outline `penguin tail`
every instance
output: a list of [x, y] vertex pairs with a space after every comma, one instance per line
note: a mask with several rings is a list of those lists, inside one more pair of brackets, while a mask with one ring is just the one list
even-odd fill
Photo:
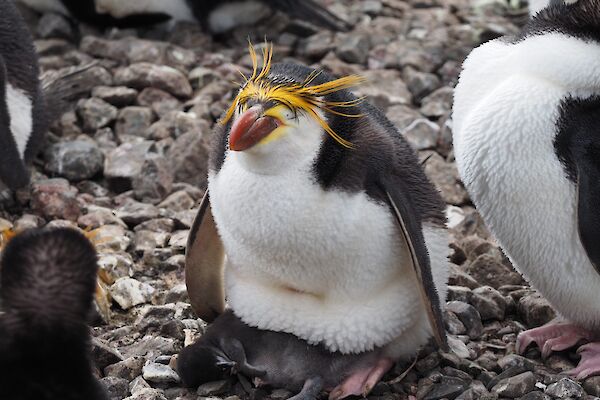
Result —
[[41, 76], [41, 88], [45, 102], [47, 121], [49, 125], [59, 118], [62, 114], [70, 109], [73, 101], [79, 97], [90, 92], [91, 89], [98, 84], [92, 69], [99, 66], [97, 61], [93, 61], [86, 64], [76, 67], [67, 71], [46, 73]]
[[288, 13], [292, 17], [312, 23], [331, 30], [340, 31], [346, 31], [350, 29], [350, 24], [334, 14], [319, 4], [314, 0], [305, 0], [301, 1], [289, 0], [264, 0], [268, 5], [274, 9]]
[[92, 307], [96, 284], [97, 256], [95, 249], [88, 239], [79, 231], [69, 228], [57, 228], [53, 229], [32, 229], [19, 234], [9, 241], [2, 253], [0, 264], [0, 296], [3, 308], [13, 321], [11, 324], [19, 329], [28, 328], [31, 333], [53, 331], [68, 332], [72, 326], [74, 331], [78, 331], [77, 327], [84, 326], [88, 314]]

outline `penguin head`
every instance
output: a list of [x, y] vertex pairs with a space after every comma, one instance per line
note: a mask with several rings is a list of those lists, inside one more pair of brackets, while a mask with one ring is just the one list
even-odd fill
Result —
[[95, 248], [83, 234], [71, 228], [57, 228], [53, 229], [32, 229], [19, 234], [9, 241], [1, 255], [0, 296], [3, 307], [29, 319], [35, 319], [38, 324], [46, 323], [52, 325], [61, 321], [66, 322], [73, 321], [77, 323], [84, 321], [91, 308], [96, 285], [97, 258]]
[[293, 64], [272, 64], [272, 45], [266, 45], [263, 49], [263, 64], [259, 69], [256, 52], [251, 44], [249, 49], [253, 64], [253, 74], [249, 77], [244, 76], [244, 82], [221, 122], [228, 127], [228, 146], [231, 153], [249, 162], [262, 162], [271, 165], [280, 165], [275, 160], [286, 160], [286, 164], [293, 164], [295, 160], [303, 160], [318, 150], [325, 134], [331, 137], [340, 147], [349, 148], [353, 146], [343, 132], [335, 132], [330, 123], [332, 118], [356, 118], [361, 116], [357, 107], [364, 99], [353, 97], [347, 89], [363, 81], [361, 77], [354, 75], [334, 79], [321, 71]]

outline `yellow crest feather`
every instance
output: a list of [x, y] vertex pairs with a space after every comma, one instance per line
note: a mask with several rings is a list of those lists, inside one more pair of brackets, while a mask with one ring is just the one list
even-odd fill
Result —
[[301, 111], [318, 122], [321, 127], [335, 140], [343, 146], [349, 148], [353, 147], [352, 143], [343, 138], [335, 132], [321, 116], [317, 110], [345, 117], [354, 118], [362, 117], [362, 114], [349, 114], [334, 109], [337, 108], [350, 108], [358, 105], [364, 100], [364, 96], [353, 100], [340, 102], [326, 101], [323, 97], [338, 91], [353, 87], [365, 81], [363, 77], [356, 75], [351, 75], [316, 85], [310, 85], [321, 72], [320, 70], [315, 70], [301, 83], [274, 83], [266, 79], [271, 68], [273, 49], [271, 44], [265, 46], [262, 51], [263, 64], [259, 71], [258, 62], [258, 57], [253, 45], [249, 42], [249, 51], [253, 67], [252, 75], [248, 78], [243, 74], [245, 81], [242, 85], [239, 92], [224, 116], [222, 123], [227, 123], [233, 116], [237, 108], [243, 106], [248, 100], [253, 99], [260, 101], [274, 101], [282, 104], [295, 111]]

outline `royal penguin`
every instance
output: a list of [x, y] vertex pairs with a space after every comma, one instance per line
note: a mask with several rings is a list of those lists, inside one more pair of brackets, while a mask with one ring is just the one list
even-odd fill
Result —
[[0, 181], [10, 189], [16, 189], [27, 185], [29, 181], [28, 167], [43, 144], [44, 135], [47, 128], [48, 120], [42, 88], [38, 77], [39, 73], [37, 58], [31, 35], [23, 19], [12, 1], [1, 1], [0, 6]]
[[311, 345], [291, 334], [257, 329], [246, 324], [230, 310], [225, 310], [208, 328], [198, 341], [184, 349], [178, 356], [178, 370], [183, 383], [189, 387], [196, 387], [203, 383], [223, 379], [234, 373], [243, 374], [259, 386], [269, 385], [275, 387], [284, 388], [298, 393], [291, 400], [316, 400], [323, 390], [332, 390], [354, 372], [377, 362], [381, 349], [355, 354], [342, 354], [338, 352], [331, 352], [322, 345]]
[[241, 25], [251, 25], [270, 15], [272, 11], [281, 11], [293, 18], [301, 19], [332, 30], [348, 30], [348, 24], [344, 21], [313, 0], [294, 1], [290, 0], [222, 0], [218, 1], [198, 0], [93, 0], [19, 0], [29, 7], [40, 12], [54, 12], [69, 16], [90, 24], [103, 27], [111, 26], [126, 27], [146, 25], [170, 21], [196, 21], [213, 34], [223, 33]]
[[201, 318], [210, 322], [224, 310], [226, 297], [228, 305], [245, 324], [261, 329], [292, 334], [312, 345], [320, 345], [332, 353], [359, 354], [381, 348], [379, 356], [368, 365], [363, 365], [333, 390], [333, 400], [351, 395], [367, 393], [396, 360], [412, 357], [433, 335], [439, 346], [446, 348], [446, 338], [441, 318], [440, 301], [445, 299], [448, 274], [448, 237], [445, 227], [444, 205], [439, 194], [424, 173], [414, 151], [385, 116], [363, 98], [356, 97], [348, 89], [362, 80], [356, 76], [334, 78], [322, 71], [294, 64], [272, 64], [272, 47], [265, 45], [262, 52], [263, 63], [260, 68], [252, 45], [253, 74], [248, 76], [218, 126], [209, 160], [208, 187], [188, 239], [186, 254], [186, 281], [193, 308]]
[[569, 373], [576, 377], [583, 378], [600, 372], [600, 343], [596, 342], [600, 329], [600, 209], [597, 201], [600, 195], [600, 136], [596, 133], [600, 122], [600, 0], [580, 0], [576, 2], [552, 4], [537, 13], [518, 35], [490, 41], [473, 50], [466, 60], [454, 96], [453, 123], [454, 147], [458, 167], [463, 181], [477, 209], [513, 264], [562, 316], [544, 326], [523, 332], [517, 337], [517, 350], [522, 353], [533, 341], [539, 346], [544, 357], [555, 351], [563, 350], [585, 341], [590, 343], [578, 348], [581, 358], [578, 366]]
[[11, 239], [3, 251], [0, 266], [0, 297], [2, 301], [2, 312], [0, 316], [0, 362], [4, 367], [0, 379], [0, 398], [4, 400], [108, 400], [108, 396], [93, 374], [90, 350], [90, 332], [85, 320], [91, 308], [96, 284], [97, 261], [95, 249], [85, 236], [74, 229], [57, 228], [53, 229], [38, 229], [26, 231]]

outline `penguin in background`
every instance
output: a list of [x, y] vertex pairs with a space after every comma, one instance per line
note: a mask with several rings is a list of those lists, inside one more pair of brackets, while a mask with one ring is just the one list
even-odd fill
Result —
[[199, 0], [129, 0], [125, 1], [115, 0], [19, 0], [29, 7], [40, 12], [57, 12], [96, 26], [105, 27], [109, 26], [130, 27], [149, 25], [169, 21], [195, 21], [200, 23], [203, 28], [214, 34], [221, 34], [241, 25], [251, 25], [268, 16], [273, 11], [281, 11], [293, 18], [301, 19], [331, 30], [348, 30], [348, 24], [344, 21], [313, 0], [294, 1], [290, 0], [223, 0], [219, 1]]
[[2, 253], [0, 264], [0, 295], [3, 311], [0, 315], [0, 364], [4, 366], [0, 379], [0, 397], [4, 400], [108, 400], [108, 396], [92, 372], [90, 333], [85, 320], [92, 306], [96, 283], [97, 261], [96, 252], [92, 244], [78, 231], [66, 228], [52, 229], [38, 229], [25, 231], [9, 241]]
[[332, 390], [331, 400], [368, 393], [397, 360], [410, 357], [433, 336], [440, 347], [447, 348], [439, 301], [445, 299], [448, 274], [448, 237], [445, 227], [444, 204], [439, 194], [423, 172], [415, 152], [381, 112], [347, 90], [361, 81], [359, 77], [351, 76], [335, 79], [324, 72], [293, 64], [271, 64], [272, 51], [269, 45], [263, 49], [263, 66], [259, 68], [256, 53], [250, 46], [255, 71], [245, 81], [214, 135], [214, 145], [210, 154], [208, 188], [189, 236], [186, 253], [186, 283], [193, 308], [202, 319], [211, 322], [225, 309], [225, 292], [229, 307], [246, 324], [263, 330], [290, 333], [312, 345], [321, 345], [330, 352], [358, 354], [381, 348], [379, 356], [353, 373]]
[[0, 1], [0, 188], [18, 189], [28, 185], [30, 177], [29, 168], [45, 142], [45, 135], [50, 124], [66, 110], [72, 97], [80, 92], [87, 77], [82, 73], [96, 64], [90, 63], [76, 68], [71, 72], [40, 81], [39, 74], [38, 60], [32, 37], [23, 19], [13, 1]]
[[27, 185], [29, 181], [28, 166], [41, 147], [48, 122], [43, 94], [39, 79], [39, 71], [36, 53], [31, 35], [24, 21], [12, 1], [1, 1], [0, 6], [0, 154], [0, 181], [10, 189], [16, 189]]
[[476, 207], [514, 265], [560, 314], [560, 318], [545, 325], [519, 333], [516, 350], [522, 354], [531, 343], [537, 344], [544, 358], [552, 353], [586, 343], [577, 349], [581, 357], [578, 366], [568, 373], [580, 379], [600, 374], [600, 175], [600, 11], [600, 0], [579, 0], [550, 5], [537, 13], [518, 36], [493, 40], [473, 50], [465, 62], [455, 93], [453, 114], [455, 155], [462, 179]]

